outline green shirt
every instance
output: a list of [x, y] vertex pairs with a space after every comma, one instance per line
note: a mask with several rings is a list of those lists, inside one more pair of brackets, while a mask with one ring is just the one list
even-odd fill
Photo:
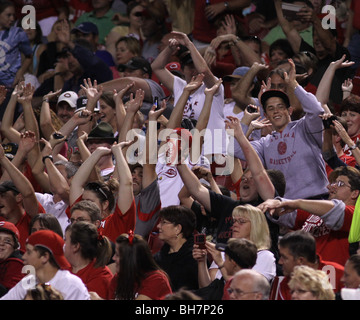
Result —
[[75, 26], [77, 26], [82, 23], [85, 22], [90, 22], [94, 23], [98, 27], [99, 33], [99, 38], [98, 42], [104, 45], [106, 37], [115, 25], [112, 20], [113, 17], [115, 13], [111, 8], [104, 16], [100, 17], [96, 17], [94, 11], [89, 12], [82, 15], [78, 18], [75, 24]]
[[[275, 41], [279, 39], [285, 39], [287, 38], [282, 29], [280, 25], [275, 26], [277, 27], [272, 28], [268, 34], [262, 40], [270, 45]], [[304, 40], [306, 42], [310, 45], [313, 46], [313, 33], [312, 26], [309, 27], [299, 32], [299, 34]]]

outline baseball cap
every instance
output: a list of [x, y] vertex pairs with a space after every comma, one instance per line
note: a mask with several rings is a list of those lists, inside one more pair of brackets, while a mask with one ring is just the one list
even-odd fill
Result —
[[145, 58], [141, 57], [133, 57], [125, 64], [121, 64], [118, 66], [118, 70], [122, 73], [125, 69], [129, 69], [134, 70], [140, 69], [146, 73], [150, 74], [149, 75], [150, 78], [152, 74], [152, 70], [151, 65]]
[[290, 103], [289, 98], [285, 92], [278, 90], [268, 90], [264, 92], [261, 97], [261, 103], [265, 111], [265, 106], [266, 102], [269, 98], [276, 97], [277, 97], [281, 98], [284, 102], [286, 104], [287, 108], [290, 107]]
[[77, 102], [78, 96], [76, 92], [72, 91], [67, 91], [63, 93], [59, 96], [57, 103], [58, 104], [63, 101], [67, 102], [70, 106], [72, 108], [76, 108], [77, 104]]
[[109, 142], [113, 142], [117, 139], [114, 136], [114, 135], [112, 127], [109, 123], [105, 122], [100, 122], [96, 127], [92, 129], [88, 135], [88, 139], [86, 140], [104, 140]]
[[180, 63], [178, 62], [170, 62], [164, 67], [168, 70], [173, 74], [179, 77], [183, 77], [184, 76], [182, 72]]
[[[86, 96], [79, 96], [76, 103], [76, 111], [74, 112], [78, 112], [85, 109], [87, 104], [87, 102], [88, 100]], [[94, 107], [94, 112], [99, 112], [100, 110], [99, 105], [99, 101], [98, 101], [95, 108]]]
[[19, 230], [18, 229], [13, 223], [6, 221], [0, 221], [0, 232], [6, 232], [12, 234], [15, 238], [16, 241], [19, 242], [20, 236]]
[[[248, 72], [250, 68], [245, 66], [243, 66], [235, 69], [231, 75], [227, 75], [223, 77], [223, 81], [230, 81], [233, 79], [239, 79], [243, 77]], [[257, 77], [254, 77], [253, 81], [254, 83], [257, 82]]]
[[51, 230], [39, 230], [30, 235], [25, 242], [28, 244], [45, 248], [49, 250], [55, 260], [61, 269], [69, 269], [71, 266], [65, 257], [63, 249], [65, 243], [62, 237], [61, 238], [58, 234]]
[[0, 194], [3, 193], [4, 193], [11, 190], [12, 191], [13, 191], [18, 194], [20, 193], [17, 188], [12, 181], [4, 181], [4, 182], [0, 184]]
[[98, 35], [99, 33], [98, 28], [94, 23], [90, 22], [84, 22], [75, 27], [71, 30], [71, 33], [76, 33], [76, 31], [78, 31], [82, 33], [87, 34], [91, 33], [95, 35]]

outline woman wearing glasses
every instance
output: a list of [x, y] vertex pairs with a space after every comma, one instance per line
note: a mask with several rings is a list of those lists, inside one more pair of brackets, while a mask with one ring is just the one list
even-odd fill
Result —
[[[232, 215], [233, 224], [232, 229], [232, 238], [245, 239], [254, 243], [257, 249], [257, 256], [255, 265], [251, 268], [262, 274], [270, 283], [276, 274], [276, 264], [274, 255], [269, 249], [271, 245], [271, 241], [269, 229], [265, 216], [259, 209], [251, 205], [247, 204], [245, 205], [240, 205], [234, 208]], [[224, 278], [225, 281], [230, 280], [234, 273], [228, 274], [228, 268], [224, 268], [225, 254], [220, 255], [215, 248], [215, 244], [207, 242], [206, 245], [206, 250], [199, 249], [197, 245], [194, 246], [193, 255], [198, 261], [200, 265], [199, 268], [201, 268], [199, 272], [205, 273], [205, 277], [199, 275], [199, 279], [203, 282], [198, 284], [202, 287], [208, 285], [211, 280]], [[203, 262], [203, 258], [206, 253], [210, 253], [214, 259], [208, 271], [206, 266]]]
[[[101, 223], [98, 229], [114, 243], [118, 235], [135, 228], [135, 202], [133, 192], [132, 178], [130, 170], [122, 151], [124, 147], [129, 146], [132, 142], [122, 142], [116, 145], [113, 145], [111, 149], [104, 147], [98, 147], [81, 166], [73, 178], [70, 190], [70, 205], [72, 206], [77, 202], [84, 200], [88, 200], [92, 201], [100, 208], [101, 214]], [[115, 169], [118, 175], [118, 185], [116, 186], [115, 180], [111, 179], [106, 183], [101, 181], [87, 182], [91, 173], [98, 161], [102, 156], [112, 154], [114, 155], [116, 163]]]
[[164, 241], [164, 244], [159, 252], [156, 253], [154, 257], [159, 266], [169, 275], [173, 291], [177, 291], [182, 287], [192, 290], [198, 288], [198, 278], [197, 263], [192, 254], [192, 250], [194, 242], [193, 233], [196, 226], [196, 217], [192, 210], [185, 207], [184, 206], [169, 206], [161, 209], [159, 213], [159, 222], [158, 226], [159, 232], [159, 239]]

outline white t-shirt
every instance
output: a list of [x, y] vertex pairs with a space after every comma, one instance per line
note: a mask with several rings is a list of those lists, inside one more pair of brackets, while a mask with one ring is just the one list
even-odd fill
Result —
[[[65, 300], [90, 300], [90, 296], [86, 287], [80, 278], [66, 270], [58, 270], [54, 277], [48, 282], [51, 286], [61, 292]], [[0, 299], [1, 300], [24, 300], [27, 293], [27, 290], [31, 288], [31, 284], [39, 284], [32, 273], [21, 280]]]
[[[224, 110], [223, 112], [224, 102], [224, 87], [221, 85], [218, 92], [214, 95], [209, 119], [207, 129], [209, 129], [205, 135], [205, 139], [203, 147], [203, 155], [214, 154], [226, 154], [226, 140]], [[206, 87], [204, 83], [202, 86], [191, 95], [189, 97], [184, 110], [183, 118], [195, 119], [197, 120], [203, 107], [205, 100], [205, 96], [204, 91]], [[183, 91], [187, 84], [185, 80], [175, 76], [174, 79], [173, 89], [174, 99], [174, 106], [175, 106]]]
[[[275, 258], [272, 252], [268, 250], [261, 250], [257, 252], [257, 258], [256, 263], [252, 269], [259, 272], [261, 274], [262, 274], [270, 283], [276, 275], [276, 267]], [[215, 278], [220, 279], [221, 279], [222, 275], [222, 274], [219, 268], [216, 274]], [[214, 262], [212, 262], [211, 266], [208, 268], [211, 269], [218, 268], [218, 265]], [[222, 254], [223, 260], [225, 260], [225, 254], [224, 252], [220, 253]]]
[[47, 214], [51, 214], [55, 216], [59, 222], [61, 226], [63, 233], [64, 235], [66, 227], [70, 224], [70, 221], [66, 213], [66, 210], [68, 206], [63, 200], [61, 200], [56, 203], [54, 202], [53, 195], [46, 193], [40, 193], [36, 192], [35, 194], [37, 199], [39, 202], [43, 207], [46, 213]]
[[[165, 157], [165, 153], [161, 153], [158, 157], [158, 161], [155, 169], [158, 176], [158, 183], [160, 191], [161, 206], [166, 207], [172, 205], [179, 205], [180, 201], [178, 197], [178, 194], [181, 190], [184, 184], [178, 171], [176, 166], [170, 166], [166, 164]], [[205, 167], [210, 168], [209, 162], [206, 157], [201, 156], [199, 160], [196, 164], [189, 163], [188, 159], [185, 160], [187, 164], [190, 169], [197, 165]]]

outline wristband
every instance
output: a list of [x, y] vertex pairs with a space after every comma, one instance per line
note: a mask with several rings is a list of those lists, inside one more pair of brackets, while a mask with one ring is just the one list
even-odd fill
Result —
[[44, 156], [42, 159], [42, 161], [45, 165], [45, 160], [48, 159], [50, 159], [53, 163], [53, 159], [52, 155], [46, 155], [48, 156]]
[[353, 150], [357, 148], [357, 145], [355, 144], [352, 146], [348, 148], [351, 150]]
[[61, 77], [61, 72], [57, 72], [53, 75], [55, 76], [59, 76], [60, 75]]
[[43, 98], [43, 100], [41, 101], [49, 103], [49, 99], [47, 98]]

